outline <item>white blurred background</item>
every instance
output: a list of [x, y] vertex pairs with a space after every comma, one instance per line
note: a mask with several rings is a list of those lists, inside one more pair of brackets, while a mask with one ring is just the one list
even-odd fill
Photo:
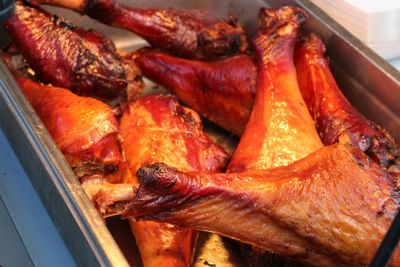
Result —
[[400, 0], [310, 0], [320, 7], [333, 18], [336, 20], [357, 37], [364, 42], [384, 58], [390, 61], [396, 68], [400, 69]]

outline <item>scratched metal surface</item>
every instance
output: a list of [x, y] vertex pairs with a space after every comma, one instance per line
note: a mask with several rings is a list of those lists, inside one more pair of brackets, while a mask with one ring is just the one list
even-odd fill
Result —
[[[87, 266], [125, 266], [129, 264], [137, 266], [141, 265], [135, 245], [126, 223], [115, 219], [107, 219], [107, 229], [80, 187], [72, 172], [41, 123], [7, 71], [0, 61], [0, 78], [5, 83], [0, 92], [0, 124], [24, 167], [30, 175], [32, 181], [78, 263]], [[309, 1], [239, 0], [130, 0], [125, 0], [138, 6], [147, 7], [174, 7], [203, 9], [220, 16], [225, 16], [229, 13], [235, 14], [247, 30], [250, 37], [254, 34], [258, 10], [262, 5], [275, 7], [285, 4], [293, 4], [301, 6], [307, 10], [311, 16], [305, 27], [307, 31], [312, 31], [322, 36], [327, 46], [334, 74], [339, 84], [354, 106], [367, 116], [388, 130], [399, 142], [400, 138], [400, 107], [397, 103], [400, 98], [400, 74], [392, 67], [335, 22]], [[209, 263], [218, 266], [243, 266], [242, 260], [238, 255], [237, 250], [232, 243], [221, 239], [217, 235], [200, 235], [199, 243], [195, 256], [195, 266], [205, 266]], [[131, 51], [146, 45], [144, 41], [131, 33], [106, 26], [88, 18], [63, 9], [51, 7], [46, 8], [53, 13], [66, 17], [76, 24], [101, 31], [114, 41], [119, 50]], [[0, 46], [8, 41], [5, 33], [0, 29]]]

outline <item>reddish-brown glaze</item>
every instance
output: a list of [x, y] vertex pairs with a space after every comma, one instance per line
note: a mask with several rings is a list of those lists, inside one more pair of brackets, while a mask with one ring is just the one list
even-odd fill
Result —
[[238, 135], [241, 134], [248, 119], [253, 102], [255, 91], [256, 68], [250, 57], [246, 56], [238, 56], [211, 63], [181, 59], [173, 57], [157, 51], [146, 51], [139, 54], [136, 60], [137, 65], [142, 71], [145, 76], [168, 88], [182, 100], [197, 111], [212, 121], [220, 125], [224, 128]]
[[166, 162], [175, 167], [182, 170], [191, 171], [201, 170], [210, 172], [223, 169], [228, 159], [228, 155], [218, 146], [215, 144], [204, 134], [199, 116], [194, 111], [179, 105], [176, 98], [172, 96], [156, 96], [154, 95], [145, 97], [129, 105], [128, 109], [124, 113], [120, 122], [120, 131], [124, 141], [124, 150], [129, 163], [129, 167], [133, 173], [141, 167], [154, 162]]
[[198, 233], [194, 230], [190, 228], [176, 226], [171, 224], [154, 222], [150, 221], [136, 222], [130, 221], [131, 228], [135, 236], [135, 239], [140, 251], [144, 267], [156, 267], [160, 266], [171, 267], [187, 267], [191, 266], [193, 255]]
[[[251, 117], [227, 171], [234, 172], [249, 170], [259, 170], [286, 165], [304, 157], [323, 146], [315, 129], [314, 124], [302, 98], [298, 87], [293, 59], [294, 48], [300, 26], [305, 20], [307, 16], [303, 10], [292, 7], [284, 7], [276, 10], [261, 9], [259, 19], [259, 29], [254, 42], [258, 69], [257, 82], [257, 91]], [[267, 261], [276, 258], [260, 249], [253, 249], [240, 245], [249, 266], [254, 267], [267, 265]], [[294, 241], [284, 238], [286, 229], [277, 227], [273, 231], [271, 226], [271, 231], [282, 233], [282, 243]]]
[[325, 145], [329, 145], [338, 142], [341, 136], [347, 135], [353, 145], [363, 151], [375, 161], [385, 168], [389, 168], [395, 163], [396, 159], [400, 154], [398, 147], [388, 133], [383, 129], [360, 114], [347, 100], [339, 88], [330, 70], [328, 60], [324, 57], [325, 47], [321, 39], [314, 34], [310, 34], [302, 39], [297, 45], [295, 55], [295, 59], [299, 84], [305, 101], [312, 115], [316, 121], [318, 131]]
[[57, 145], [60, 149], [79, 178], [88, 174], [101, 173], [118, 169], [122, 161], [121, 156], [118, 138], [118, 125], [113, 110], [107, 105], [96, 99], [87, 97], [82, 97], [75, 95], [66, 89], [41, 85], [26, 78], [17, 78], [17, 80], [31, 104], [38, 114]]
[[193, 11], [181, 10], [170, 8], [166, 9], [156, 8], [141, 9], [121, 4], [113, 0], [71, 0], [67, 1], [53, 0], [29, 0], [28, 2], [36, 4], [43, 3], [61, 6], [75, 10], [98, 20], [106, 24], [132, 31], [147, 40], [152, 46], [164, 49], [171, 53], [185, 57], [206, 60], [212, 60], [245, 52], [248, 46], [243, 28], [237, 24], [236, 20], [233, 16], [227, 21], [221, 19], [215, 18], [211, 15], [198, 10]]
[[213, 122], [227, 130], [237, 135], [241, 135], [249, 118], [254, 99], [255, 91], [257, 70], [255, 65], [250, 57], [245, 55], [241, 55], [210, 63], [198, 61], [177, 58], [158, 51], [150, 50], [145, 50], [139, 53], [135, 60], [137, 65], [141, 70], [144, 76], [167, 88], [189, 106]]
[[38, 8], [24, 6], [21, 2], [16, 1], [16, 14], [6, 22], [5, 26], [17, 46], [39, 78], [44, 82], [70, 89], [80, 95], [92, 95], [107, 100], [125, 95], [127, 83], [125, 70], [112, 42], [99, 33], [92, 31], [85, 31], [58, 18], [50, 15]]
[[[282, 255], [289, 256], [314, 266], [361, 266], [368, 265], [397, 212], [399, 199], [392, 195], [397, 188], [384, 170], [357, 149], [347, 145], [338, 144], [323, 148], [288, 166], [263, 170], [224, 174], [184, 173], [157, 163], [140, 169], [137, 173], [140, 184], [135, 200], [125, 212], [125, 216], [133, 216], [139, 219], [151, 219], [218, 233]], [[400, 254], [398, 249], [392, 259], [392, 266], [400, 266]], [[286, 230], [282, 232], [273, 232], [278, 227]], [[281, 242], [288, 239], [292, 242]]]
[[[143, 98], [129, 105], [121, 118], [120, 125], [120, 131], [124, 141], [123, 145], [129, 170], [134, 174], [142, 166], [156, 162], [163, 161], [181, 170], [212, 172], [223, 171], [229, 156], [219, 147], [215, 144], [203, 133], [200, 119], [195, 112], [179, 105], [175, 97], [169, 96], [152, 95]], [[189, 228], [183, 228], [167, 224], [148, 222], [131, 222], [131, 227], [136, 239], [142, 258], [143, 263], [145, 267], [171, 266], [176, 267], [188, 267], [191, 263], [197, 233]], [[135, 176], [126, 176], [125, 183], [138, 184]]]
[[302, 9], [293, 7], [283, 7], [279, 9], [261, 9], [259, 19], [259, 29], [254, 43], [258, 62], [257, 90], [254, 107], [249, 120], [233, 158], [228, 167], [228, 172], [235, 172], [253, 169], [257, 170], [286, 165], [304, 157], [323, 146], [315, 129], [313, 121], [303, 100], [297, 84], [296, 72], [293, 61], [293, 51], [300, 25], [308, 17]]
[[134, 60], [137, 55], [137, 52], [135, 51], [122, 56], [122, 63], [124, 67], [126, 74], [127, 86], [126, 90], [127, 94], [127, 97], [128, 101], [124, 104], [126, 104], [139, 98], [143, 92], [144, 86], [140, 70], [139, 69]]

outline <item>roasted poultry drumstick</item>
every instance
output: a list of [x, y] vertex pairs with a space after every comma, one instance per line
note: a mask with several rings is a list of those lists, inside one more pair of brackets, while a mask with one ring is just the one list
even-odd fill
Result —
[[[299, 28], [307, 17], [303, 10], [290, 7], [286, 7], [275, 11], [262, 9], [259, 17], [260, 29], [254, 43], [256, 53], [258, 61], [257, 92], [253, 109], [248, 123], [227, 170], [229, 172], [239, 172], [253, 170], [262, 170], [281, 166], [285, 166], [310, 154], [323, 146], [315, 129], [313, 120], [309, 114], [298, 87], [293, 59], [293, 54]], [[241, 246], [242, 250], [249, 266], [264, 266], [273, 256], [258, 249]], [[271, 229], [276, 228], [272, 231], [280, 234], [274, 241], [281, 244], [288, 243], [294, 244], [299, 242], [279, 226], [271, 224]], [[300, 244], [304, 247], [311, 246], [306, 244]], [[279, 249], [274, 251], [280, 253]]]
[[[242, 137], [226, 173], [214, 173], [224, 171], [229, 155], [204, 135], [199, 117], [194, 111], [180, 106], [174, 96], [147, 96], [135, 102], [125, 103], [119, 126], [112, 108], [96, 99], [78, 96], [65, 89], [43, 85], [25, 78], [16, 79], [81, 182], [103, 216], [123, 206], [123, 216], [129, 219], [145, 266], [190, 266], [197, 235], [195, 229], [219, 233], [263, 250], [279, 254], [310, 265], [321, 266], [363, 266], [369, 263], [399, 207], [398, 188], [400, 152], [392, 138], [382, 129], [365, 118], [350, 105], [336, 84], [328, 66], [322, 41], [312, 33], [298, 41], [295, 52], [296, 73], [293, 58], [299, 28], [307, 16], [301, 8], [261, 9], [259, 17], [259, 28], [254, 44], [257, 66], [248, 55], [239, 55], [221, 60], [216, 59], [245, 52], [247, 45], [243, 31], [234, 21], [226, 22], [199, 13], [167, 9], [140, 9], [125, 6], [109, 0], [88, 1], [30, 0], [33, 4], [46, 3], [63, 6], [87, 14], [108, 24], [134, 31], [149, 41], [154, 46], [183, 57], [214, 61], [206, 62], [178, 58], [164, 54], [163, 50], [147, 49], [122, 58], [118, 56], [112, 43], [99, 33], [78, 28], [37, 8], [16, 4], [17, 14], [5, 25], [40, 80], [67, 88], [81, 95], [92, 95], [107, 101], [122, 97], [126, 101], [127, 87], [132, 100], [140, 94], [142, 85], [136, 63], [146, 76], [167, 87], [188, 105], [227, 130]], [[400, 267], [400, 255], [396, 249], [391, 264]], [[317, 134], [312, 117], [316, 122]]]
[[[293, 62], [293, 52], [299, 26], [306, 19], [306, 14], [301, 10], [293, 8], [283, 8], [277, 12], [266, 10], [261, 11], [260, 23], [271, 22], [264, 26], [265, 32], [259, 35], [255, 44], [259, 59], [258, 68], [257, 94], [254, 108], [249, 122], [228, 168], [228, 172], [235, 172], [249, 170], [260, 170], [289, 164], [296, 160], [304, 157], [322, 146], [312, 120], [303, 101], [297, 84], [296, 73]], [[308, 246], [304, 242], [288, 235], [286, 229], [271, 223], [271, 227], [278, 235], [269, 242], [293, 244], [300, 243], [304, 247]], [[169, 57], [158, 53], [152, 53], [147, 57], [142, 57], [143, 62], [137, 61], [139, 67], [143, 70], [143, 65], [152, 66], [145, 59], [149, 59], [162, 68]], [[263, 17], [265, 13], [278, 16], [271, 21]], [[285, 34], [279, 35], [278, 29], [282, 27], [287, 27]], [[170, 60], [168, 67], [174, 71], [178, 68], [173, 68]], [[190, 65], [187, 60], [177, 60], [185, 64]], [[243, 63], [241, 67], [247, 67]], [[193, 79], [187, 81], [193, 83]], [[223, 67], [222, 72], [227, 69]]]
[[100, 33], [92, 31], [87, 31], [68, 23], [60, 18], [52, 16], [39, 8], [35, 8], [23, 5], [20, 1], [17, 1], [14, 16], [4, 24], [15, 44], [26, 59], [37, 76], [41, 81], [65, 88], [67, 88], [80, 95], [93, 96], [106, 100], [114, 99], [119, 97], [126, 98], [126, 89], [129, 84], [130, 94], [135, 97], [141, 92], [142, 84], [138, 80], [139, 72], [131, 62], [123, 62], [116, 52], [113, 43]]
[[322, 41], [315, 34], [311, 34], [302, 38], [298, 43], [295, 51], [295, 59], [299, 84], [302, 93], [305, 101], [313, 117], [316, 121], [316, 126], [325, 145], [333, 144], [339, 142], [340, 136], [347, 135], [352, 145], [363, 151], [371, 158], [381, 166], [389, 169], [394, 172], [400, 172], [399, 165], [400, 150], [390, 135], [383, 129], [371, 121], [367, 119], [354, 108], [347, 100], [339, 88], [330, 70], [328, 62], [324, 55], [325, 51], [325, 47]]
[[[179, 105], [176, 98], [172, 96], [151, 95], [143, 98], [129, 105], [127, 110], [123, 114], [120, 123], [120, 131], [124, 140], [123, 145], [129, 170], [134, 174], [140, 167], [154, 162], [163, 161], [181, 170], [190, 171], [215, 172], [222, 171], [225, 167], [229, 156], [220, 147], [215, 144], [203, 133], [200, 119], [195, 112]], [[131, 221], [131, 227], [140, 251], [144, 267], [170, 266], [175, 267], [187, 267], [191, 265], [194, 247], [197, 236], [197, 232], [189, 228], [183, 228], [168, 224], [151, 222], [137, 222]], [[138, 182], [135, 176], [125, 176], [124, 182], [137, 186]]]
[[259, 17], [259, 30], [254, 44], [258, 61], [257, 91], [253, 110], [232, 160], [228, 167], [228, 172], [238, 172], [248, 170], [258, 170], [287, 165], [306, 156], [323, 146], [315, 129], [313, 121], [305, 105], [298, 87], [293, 59], [293, 51], [300, 25], [306, 20], [306, 14], [303, 10], [292, 7], [284, 7], [276, 10], [261, 9]]
[[[162, 221], [206, 231], [216, 232], [269, 251], [276, 252], [316, 266], [331, 266], [368, 265], [387, 230], [398, 208], [398, 199], [392, 195], [397, 188], [383, 170], [358, 150], [347, 145], [337, 144], [319, 150], [311, 155], [288, 166], [266, 170], [224, 174], [185, 173], [158, 163], [140, 169], [137, 174], [141, 185], [135, 199], [124, 216]], [[274, 224], [287, 231], [286, 239], [296, 241], [288, 243], [273, 243], [285, 233], [272, 231], [278, 228]], [[397, 267], [400, 263], [400, 259], [398, 249], [392, 257], [392, 264]]]
[[[257, 91], [255, 106], [243, 137], [247, 139], [246, 146], [238, 149], [245, 151], [249, 145], [259, 154], [248, 158], [244, 152], [243, 160], [238, 160], [239, 164], [232, 163], [235, 173], [219, 174], [206, 174], [198, 172], [182, 172], [161, 163], [156, 163], [138, 170], [137, 175], [141, 183], [135, 199], [124, 212], [125, 217], [134, 217], [138, 219], [149, 219], [173, 223], [222, 234], [266, 250], [288, 256], [311, 265], [328, 266], [367, 265], [371, 259], [390, 225], [399, 203], [395, 193], [398, 187], [387, 172], [377, 164], [369, 159], [361, 150], [344, 142], [323, 148], [315, 132], [307, 138], [297, 134], [297, 129], [291, 133], [286, 121], [277, 119], [270, 129], [261, 131], [274, 117], [268, 117], [268, 109], [263, 109], [264, 101], [263, 94], [270, 92], [266, 89]], [[288, 74], [292, 76], [294, 70], [291, 63], [282, 64], [288, 57], [284, 51], [289, 51], [288, 46], [294, 45], [295, 39], [290, 33], [295, 29], [296, 21], [302, 17], [300, 12], [293, 12], [294, 8], [283, 8], [277, 11], [267, 11], [259, 19], [267, 19], [265, 24], [260, 23], [259, 36], [255, 41], [260, 63], [267, 54], [271, 60], [267, 70], [259, 70], [257, 85], [259, 90], [263, 84], [273, 92], [273, 98], [282, 91], [277, 88], [293, 88], [293, 79], [288, 79]], [[285, 153], [285, 142], [279, 142], [281, 136], [304, 138], [306, 152], [300, 154], [301, 150], [295, 149], [287, 154], [299, 156], [288, 161], [284, 156], [282, 161], [277, 157], [271, 157], [271, 153], [266, 154], [275, 165], [288, 165], [282, 167], [260, 170], [260, 168], [275, 167], [262, 164], [251, 165], [255, 159], [263, 157], [264, 146], [272, 153], [277, 146]], [[296, 109], [290, 99], [297, 99], [294, 91], [283, 90], [281, 97], [288, 96], [286, 101], [277, 99], [276, 103], [285, 107], [276, 117], [291, 118], [283, 112], [291, 112]], [[311, 120], [308, 114], [309, 119], [299, 118], [298, 124], [294, 121], [290, 124], [301, 129], [309, 124]], [[277, 17], [290, 13], [295, 19], [285, 23], [277, 22]], [[257, 137], [247, 138], [247, 132], [264, 132], [265, 139]], [[397, 250], [392, 260], [393, 265], [400, 265], [400, 255]], [[263, 32], [276, 27], [270, 38], [263, 38]], [[268, 83], [264, 82], [263, 75], [269, 75]], [[288, 35], [293, 38], [280, 43]], [[279, 136], [273, 135], [274, 131], [281, 131]], [[274, 67], [281, 68], [280, 72], [274, 71]]]
[[113, 111], [109, 106], [94, 98], [76, 96], [66, 89], [41, 85], [27, 78], [18, 77], [17, 81], [31, 104], [38, 114], [55, 142], [82, 184], [88, 196], [92, 199], [100, 191], [112, 190], [118, 198], [113, 201], [122, 201], [132, 199], [134, 191], [131, 185], [121, 184], [124, 166], [124, 160], [121, 154], [120, 138], [117, 120]]
[[[174, 96], [148, 96], [130, 104], [121, 119], [119, 131], [114, 113], [107, 105], [96, 99], [77, 96], [65, 89], [41, 85], [26, 78], [16, 78], [19, 84], [68, 162], [82, 183], [86, 192], [102, 212], [105, 206], [133, 199], [133, 187], [138, 184], [136, 178], [130, 174], [135, 172], [143, 165], [158, 161], [164, 161], [182, 170], [210, 172], [223, 171], [228, 160], [228, 154], [208, 138], [202, 131], [200, 119], [196, 113], [179, 105]], [[181, 228], [173, 225], [150, 222], [130, 222], [141, 253], [144, 266], [190, 266], [197, 233], [189, 228]], [[120, 152], [121, 144], [127, 159], [125, 164]], [[127, 166], [128, 170], [123, 170]]]
[[150, 50], [146, 49], [138, 53], [135, 61], [144, 76], [167, 88], [189, 106], [213, 122], [234, 134], [241, 135], [249, 118], [253, 103], [255, 92], [257, 69], [250, 56], [240, 55], [211, 63], [177, 58], [158, 51]]
[[215, 18], [210, 15], [198, 10], [194, 11], [177, 10], [172, 8], [166, 9], [157, 8], [147, 9], [136, 8], [118, 3], [113, 0], [72, 0], [68, 1], [50, 0], [28, 0], [33, 4], [50, 4], [65, 7], [87, 15], [106, 24], [129, 30], [139, 35], [149, 42], [152, 46], [166, 50], [171, 53], [184, 57], [206, 60], [212, 60], [228, 56], [246, 52], [247, 48], [247, 43], [244, 31], [237, 23], [233, 16], [227, 21]]

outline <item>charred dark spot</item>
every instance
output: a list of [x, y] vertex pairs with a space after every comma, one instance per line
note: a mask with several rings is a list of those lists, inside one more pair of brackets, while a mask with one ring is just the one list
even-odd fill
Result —
[[114, 2], [106, 0], [84, 0], [84, 3], [82, 7], [82, 13], [99, 20], [106, 24], [111, 24], [115, 19], [115, 17], [119, 15], [114, 6], [113, 7]]
[[57, 22], [59, 19], [60, 18], [56, 15], [52, 15], [51, 20], [52, 18], [52, 22]]
[[232, 26], [235, 27], [237, 27], [238, 21], [237, 17], [235, 15], [231, 14], [229, 14], [229, 18], [227, 22]]
[[358, 141], [358, 145], [360, 149], [360, 150], [365, 151], [367, 151], [371, 146], [372, 141], [370, 136], [361, 136]]
[[240, 34], [236, 34], [231, 37], [231, 38], [230, 44], [231, 52], [234, 53], [238, 51], [240, 49], [241, 45], [241, 36]]
[[393, 200], [396, 205], [400, 205], [400, 189], [396, 186], [394, 190], [392, 190], [392, 192], [391, 196]]
[[156, 188], [169, 189], [174, 186], [176, 182], [176, 178], [173, 172], [174, 169], [170, 168], [164, 163], [155, 163], [141, 168], [136, 172], [136, 176], [137, 176], [140, 183], [151, 188]]
[[76, 26], [65, 21], [61, 20], [59, 20], [58, 25], [63, 28], [70, 30], [74, 30], [72, 29], [76, 28]]

